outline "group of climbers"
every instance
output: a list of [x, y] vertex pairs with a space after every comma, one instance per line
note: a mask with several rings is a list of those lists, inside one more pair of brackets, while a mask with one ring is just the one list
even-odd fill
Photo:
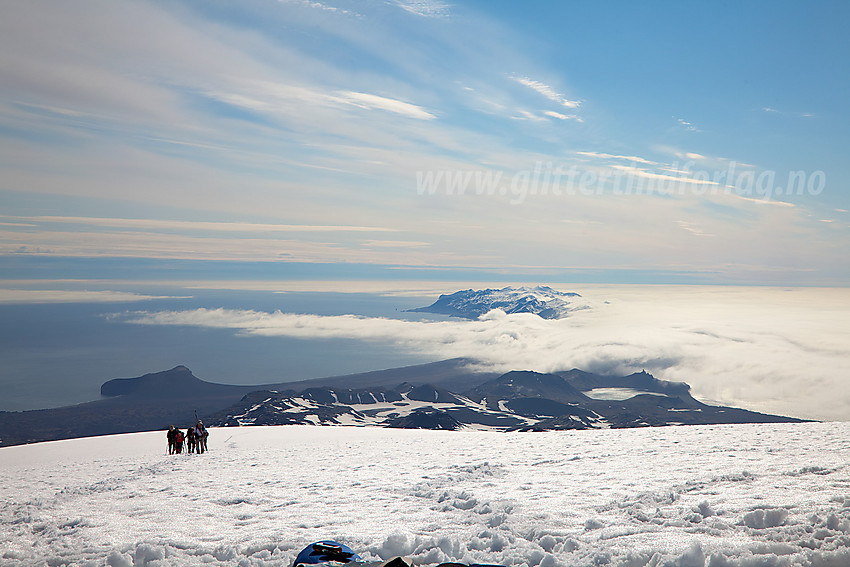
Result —
[[207, 449], [207, 440], [209, 433], [205, 428], [202, 421], [199, 420], [195, 426], [187, 428], [185, 434], [181, 429], [177, 428], [173, 425], [169, 426], [167, 437], [169, 454], [179, 454], [183, 452], [185, 446], [186, 452], [191, 453], [204, 453]]

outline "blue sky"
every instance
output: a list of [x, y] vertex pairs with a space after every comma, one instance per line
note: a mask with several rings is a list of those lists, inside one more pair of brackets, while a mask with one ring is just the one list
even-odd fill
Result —
[[850, 282], [848, 165], [848, 4], [844, 2], [648, 2], [440, 2], [425, 0], [338, 1], [152, 2], [111, 0], [62, 3], [32, 1], [3, 3], [0, 23], [0, 262], [6, 277], [76, 278], [80, 270], [106, 276], [136, 266], [211, 265], [216, 277], [266, 269], [270, 276], [373, 277], [512, 277], [550, 281], [749, 283], [792, 285], [845, 285]]

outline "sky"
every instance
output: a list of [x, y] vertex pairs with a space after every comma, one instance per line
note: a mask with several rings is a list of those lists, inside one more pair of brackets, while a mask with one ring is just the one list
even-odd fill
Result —
[[[689, 382], [700, 399], [799, 417], [847, 419], [850, 393], [843, 380], [850, 365], [850, 161], [848, 2], [747, 2], [524, 2], [408, 0], [286, 0], [206, 1], [84, 0], [74, 3], [9, 0], [0, 6], [0, 308], [7, 365], [0, 370], [6, 409], [30, 409], [92, 399], [102, 381], [187, 365], [205, 379], [227, 383], [274, 382], [364, 370], [466, 355], [502, 369], [564, 370], [574, 367], [620, 374], [647, 369], [660, 378]], [[517, 284], [545, 284], [580, 293], [596, 307], [572, 319], [545, 323], [524, 316], [473, 321], [411, 320], [399, 312], [431, 303], [441, 293]]]
[[484, 279], [511, 276], [548, 281], [844, 286], [849, 282], [848, 239], [850, 201], [846, 93], [850, 91], [846, 2], [799, 2], [627, 3], [252, 0], [239, 2], [89, 0], [71, 3], [8, 1], [0, 9], [0, 250], [4, 279], [106, 277], [165, 278], [182, 269], [210, 277], [369, 278]]

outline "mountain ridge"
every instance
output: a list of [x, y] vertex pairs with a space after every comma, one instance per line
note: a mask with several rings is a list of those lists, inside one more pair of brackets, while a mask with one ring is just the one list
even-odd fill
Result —
[[[61, 408], [0, 413], [0, 446], [100, 435], [165, 429], [172, 424], [184, 427], [194, 422], [195, 413], [209, 425], [287, 424], [370, 425], [393, 427], [424, 427], [532, 431], [610, 427], [638, 427], [679, 424], [783, 422], [807, 421], [741, 409], [703, 404], [691, 396], [688, 384], [659, 380], [644, 371], [621, 377], [599, 375], [576, 369], [557, 373], [540, 373], [523, 369], [502, 374], [474, 370], [469, 359], [451, 359], [432, 363], [335, 377], [262, 385], [239, 385], [217, 384], [199, 379], [184, 365], [134, 378], [113, 379], [102, 384], [103, 399]], [[608, 389], [628, 399], [600, 398], [595, 391]], [[454, 382], [459, 392], [447, 387]]]
[[[453, 429], [465, 428], [507, 431], [537, 431], [569, 429], [619, 428], [695, 424], [798, 422], [803, 420], [729, 407], [704, 404], [691, 396], [688, 384], [660, 381], [644, 371], [623, 377], [609, 377], [582, 372], [580, 383], [589, 390], [583, 392], [570, 383], [568, 379], [555, 373], [545, 374], [526, 370], [509, 372], [464, 392], [456, 393], [429, 384], [413, 387], [407, 383], [378, 389], [310, 388], [302, 392], [256, 391], [233, 406], [211, 416], [210, 424], [224, 427], [259, 425], [345, 425]], [[587, 394], [604, 387], [627, 391], [627, 399], [595, 398]], [[575, 377], [575, 370], [566, 375]]]
[[194, 422], [196, 416], [205, 417], [237, 403], [250, 392], [266, 389], [299, 390], [332, 384], [355, 388], [379, 386], [383, 384], [397, 385], [404, 382], [422, 385], [426, 376], [437, 384], [456, 383], [471, 387], [494, 377], [494, 373], [473, 369], [471, 359], [453, 358], [434, 362], [346, 375], [257, 385], [220, 384], [201, 380], [183, 365], [133, 378], [117, 378], [104, 382], [101, 387], [102, 399], [56, 408], [19, 411], [0, 411], [0, 447], [73, 438], [163, 429], [172, 424], [186, 426]]

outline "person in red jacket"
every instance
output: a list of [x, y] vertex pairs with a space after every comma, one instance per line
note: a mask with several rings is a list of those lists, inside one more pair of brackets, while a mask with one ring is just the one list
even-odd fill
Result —
[[179, 429], [176, 429], [175, 442], [176, 453], [181, 454], [183, 448], [184, 436], [183, 432]]

